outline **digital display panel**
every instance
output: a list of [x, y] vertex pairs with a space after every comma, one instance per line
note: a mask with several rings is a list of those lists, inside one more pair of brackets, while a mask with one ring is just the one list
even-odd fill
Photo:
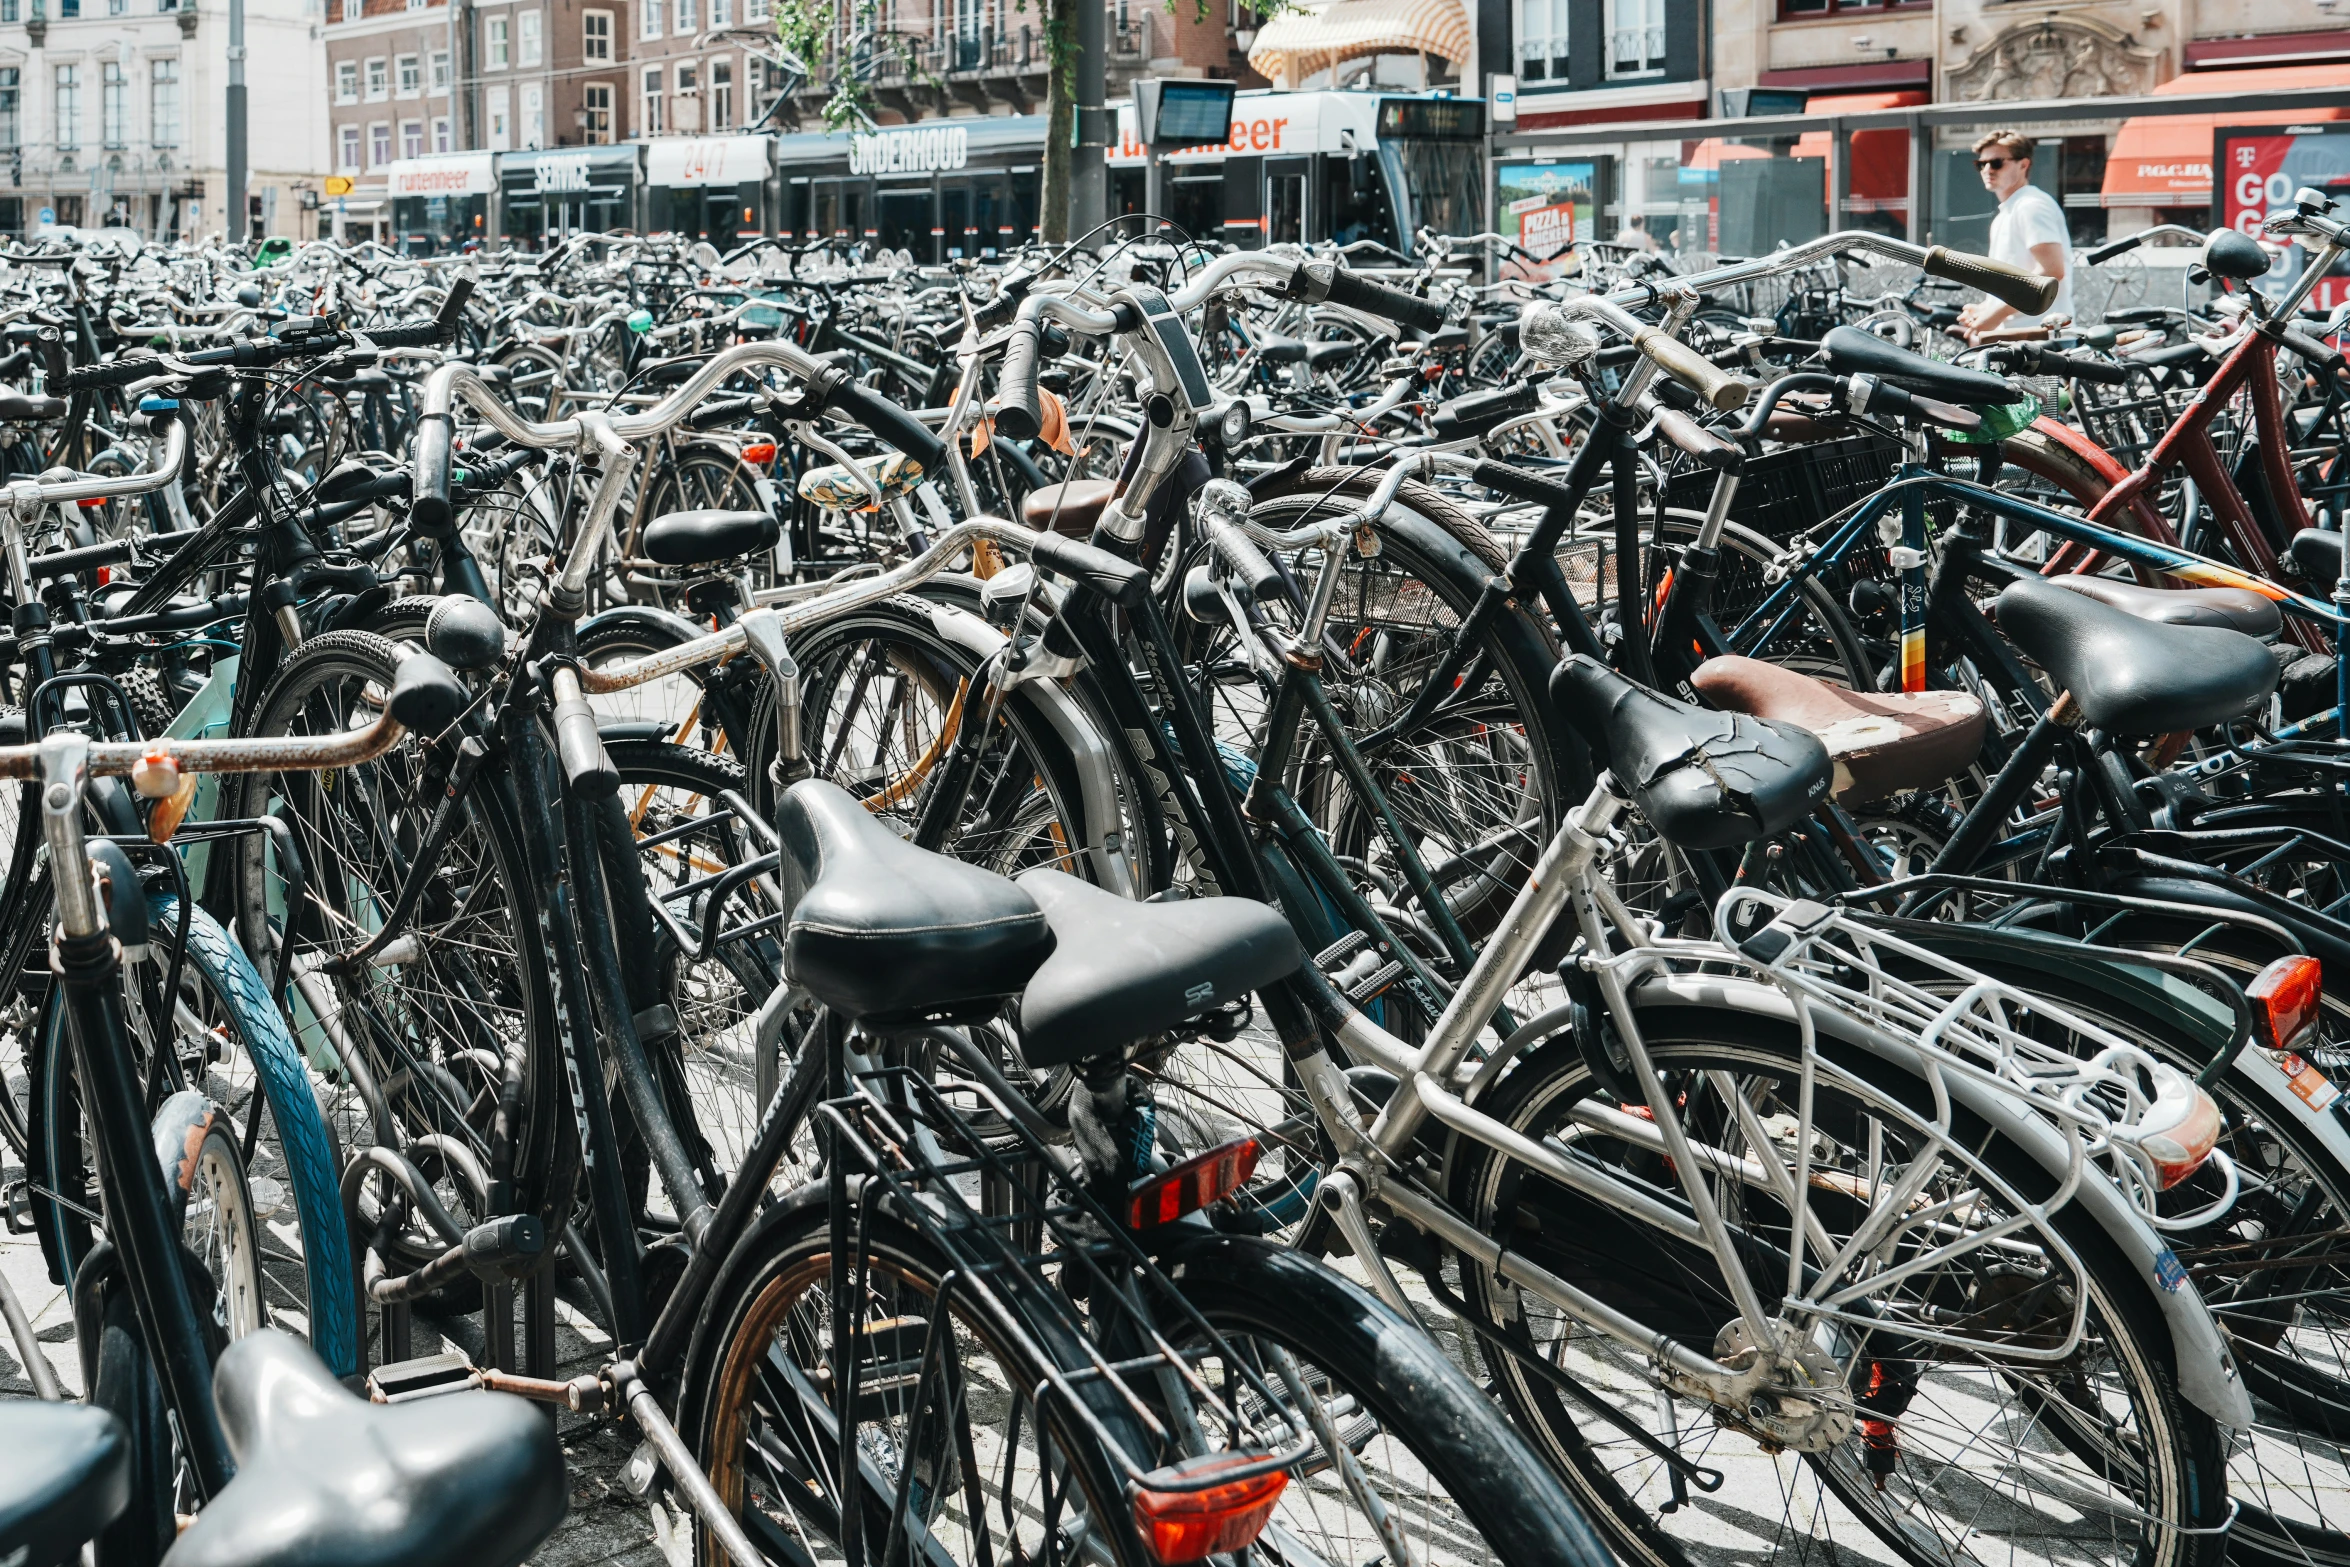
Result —
[[1481, 101], [1448, 99], [1392, 99], [1381, 102], [1377, 131], [1380, 140], [1395, 138], [1474, 139], [1481, 137], [1484, 129], [1484, 105]]
[[1160, 84], [1160, 96], [1154, 144], [1159, 146], [1184, 148], [1225, 142], [1230, 134], [1231, 116], [1236, 87], [1231, 82], [1167, 81]]

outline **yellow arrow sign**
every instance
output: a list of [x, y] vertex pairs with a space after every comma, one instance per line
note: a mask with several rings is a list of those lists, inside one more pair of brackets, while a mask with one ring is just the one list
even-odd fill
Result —
[[353, 178], [345, 176], [330, 176], [325, 179], [324, 186], [325, 194], [330, 197], [340, 197], [349, 195], [354, 187]]

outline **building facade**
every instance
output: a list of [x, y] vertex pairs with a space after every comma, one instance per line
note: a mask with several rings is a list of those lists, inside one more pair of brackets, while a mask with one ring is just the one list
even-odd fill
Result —
[[[0, 231], [23, 234], [42, 224], [131, 228], [154, 240], [204, 236], [227, 231], [224, 111], [228, 71], [226, 10], [183, 0], [0, 0]], [[318, 199], [326, 106], [320, 0], [247, 0], [246, 37], [249, 96], [249, 214], [252, 232], [291, 236], [306, 230], [305, 207]]]

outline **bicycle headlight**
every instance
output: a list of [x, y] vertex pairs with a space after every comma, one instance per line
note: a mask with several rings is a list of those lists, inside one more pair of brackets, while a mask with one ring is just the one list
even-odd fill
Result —
[[1543, 303], [1529, 307], [1520, 318], [1519, 337], [1521, 348], [1531, 358], [1573, 370], [1595, 356], [1601, 346], [1596, 331], [1586, 323], [1570, 316], [1557, 304]]
[[1245, 400], [1236, 398], [1225, 406], [1215, 420], [1214, 429], [1217, 443], [1228, 450], [1235, 447], [1248, 438], [1251, 422], [1251, 410]]

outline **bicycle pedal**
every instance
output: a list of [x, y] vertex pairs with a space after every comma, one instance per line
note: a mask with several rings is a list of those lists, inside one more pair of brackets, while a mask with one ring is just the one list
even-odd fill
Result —
[[1369, 942], [1368, 934], [1358, 929], [1348, 931], [1332, 944], [1315, 955], [1315, 965], [1326, 970], [1350, 957]]
[[4, 1202], [4, 1208], [0, 1208], [0, 1221], [4, 1221], [6, 1230], [9, 1234], [28, 1235], [37, 1233], [37, 1224], [33, 1215], [31, 1181], [27, 1178], [8, 1183], [0, 1202]]
[[648, 1500], [654, 1492], [663, 1474], [663, 1467], [657, 1451], [649, 1439], [637, 1446], [621, 1469], [619, 1479], [624, 1490], [639, 1501]]
[[395, 1404], [475, 1389], [482, 1385], [482, 1378], [462, 1353], [452, 1351], [393, 1363], [372, 1369], [368, 1378], [368, 1393], [372, 1403]]
[[1359, 1007], [1380, 995], [1405, 973], [1405, 966], [1399, 961], [1391, 960], [1374, 969], [1368, 974], [1342, 987], [1342, 992], [1351, 1003]]

